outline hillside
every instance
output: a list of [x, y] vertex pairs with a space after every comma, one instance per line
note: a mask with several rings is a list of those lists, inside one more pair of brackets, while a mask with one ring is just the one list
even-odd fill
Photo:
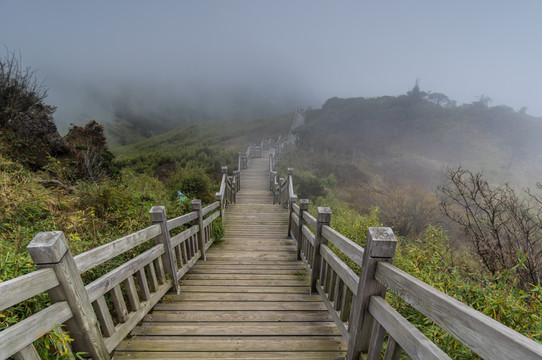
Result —
[[542, 133], [542, 119], [529, 116], [505, 106], [490, 107], [483, 101], [457, 106], [445, 106], [433, 100], [430, 95], [423, 93], [416, 95], [411, 92], [397, 97], [386, 96], [375, 98], [330, 99], [318, 110], [306, 111], [306, 125], [296, 129], [301, 145], [318, 151], [331, 153], [335, 157], [346, 159], [359, 168], [380, 175], [386, 183], [414, 184], [431, 190], [439, 182], [442, 171], [449, 167], [456, 168], [460, 166], [476, 171], [482, 171], [492, 181], [500, 183], [510, 182], [519, 187], [533, 187], [542, 177], [542, 160], [540, 140]]
[[181, 166], [193, 166], [202, 167], [209, 173], [220, 175], [220, 166], [227, 165], [233, 169], [237, 166], [236, 161], [238, 151], [245, 150], [248, 145], [265, 137], [276, 137], [287, 132], [291, 124], [293, 113], [280, 116], [250, 120], [240, 119], [213, 121], [183, 126], [154, 137], [130, 145], [111, 148], [117, 161], [122, 167], [127, 166], [142, 171], [160, 172], [175, 163]]

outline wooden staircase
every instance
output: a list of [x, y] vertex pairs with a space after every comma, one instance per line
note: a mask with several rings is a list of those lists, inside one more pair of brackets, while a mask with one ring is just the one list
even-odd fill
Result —
[[286, 238], [288, 223], [288, 211], [279, 205], [273, 205], [273, 199], [269, 187], [269, 168], [267, 154], [263, 153], [262, 158], [251, 159], [248, 169], [241, 172], [241, 190], [237, 195], [236, 204], [228, 206], [224, 217], [226, 233], [225, 241], [221, 244], [212, 246], [207, 253], [207, 261], [199, 261], [181, 281], [181, 295], [166, 295], [150, 314], [131, 333], [132, 337], [125, 340], [118, 346], [114, 354], [114, 359], [335, 359], [343, 359], [346, 353], [346, 345], [320, 296], [309, 294], [309, 277], [303, 265], [296, 257], [296, 246], [293, 240]]

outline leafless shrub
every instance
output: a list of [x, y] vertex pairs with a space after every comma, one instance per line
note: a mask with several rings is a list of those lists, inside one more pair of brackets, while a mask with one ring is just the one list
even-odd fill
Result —
[[510, 269], [517, 265], [522, 257], [526, 257], [524, 266], [518, 267], [518, 274], [522, 281], [537, 284], [542, 280], [542, 200], [536, 195], [528, 191], [525, 197], [521, 197], [507, 184], [496, 187], [490, 185], [483, 177], [483, 173], [473, 173], [467, 169], [458, 168], [447, 173], [447, 183], [439, 188], [441, 195], [441, 208], [448, 217], [462, 227], [467, 238], [472, 245], [484, 264], [491, 273], [496, 274], [506, 269]]

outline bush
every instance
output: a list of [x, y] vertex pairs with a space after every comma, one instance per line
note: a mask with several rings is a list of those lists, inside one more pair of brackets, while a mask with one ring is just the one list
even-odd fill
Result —
[[327, 194], [327, 190], [324, 186], [323, 182], [313, 175], [307, 172], [294, 172], [293, 181], [296, 193], [300, 199], [308, 199], [315, 200], [316, 198], [325, 196]]
[[183, 168], [176, 171], [167, 182], [168, 187], [171, 189], [172, 199], [177, 198], [177, 191], [181, 191], [186, 196], [191, 199], [200, 199], [202, 202], [207, 203], [214, 201], [214, 197], [211, 191], [212, 183], [209, 177], [201, 167], [192, 167], [190, 168]]

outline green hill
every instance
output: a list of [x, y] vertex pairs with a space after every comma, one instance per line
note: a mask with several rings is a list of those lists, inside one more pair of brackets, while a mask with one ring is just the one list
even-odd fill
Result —
[[318, 151], [331, 153], [334, 158], [347, 159], [358, 168], [381, 175], [386, 183], [416, 184], [428, 189], [438, 183], [440, 175], [445, 168], [461, 166], [476, 171], [483, 171], [488, 178], [497, 183], [510, 182], [518, 186], [532, 186], [542, 178], [542, 158], [540, 140], [542, 136], [542, 119], [529, 116], [505, 106], [488, 107], [483, 101], [457, 106], [444, 106], [431, 100], [430, 94], [410, 92], [406, 95], [394, 97], [330, 99], [318, 110], [306, 111], [306, 124], [296, 130], [302, 146]]
[[223, 120], [207, 122], [183, 126], [154, 137], [130, 145], [111, 148], [118, 162], [122, 166], [132, 167], [139, 171], [159, 171], [171, 164], [202, 167], [210, 173], [220, 174], [220, 167], [226, 165], [236, 169], [237, 152], [245, 150], [248, 145], [265, 137], [277, 137], [287, 132], [291, 124], [293, 113], [280, 116], [250, 120], [244, 119]]

